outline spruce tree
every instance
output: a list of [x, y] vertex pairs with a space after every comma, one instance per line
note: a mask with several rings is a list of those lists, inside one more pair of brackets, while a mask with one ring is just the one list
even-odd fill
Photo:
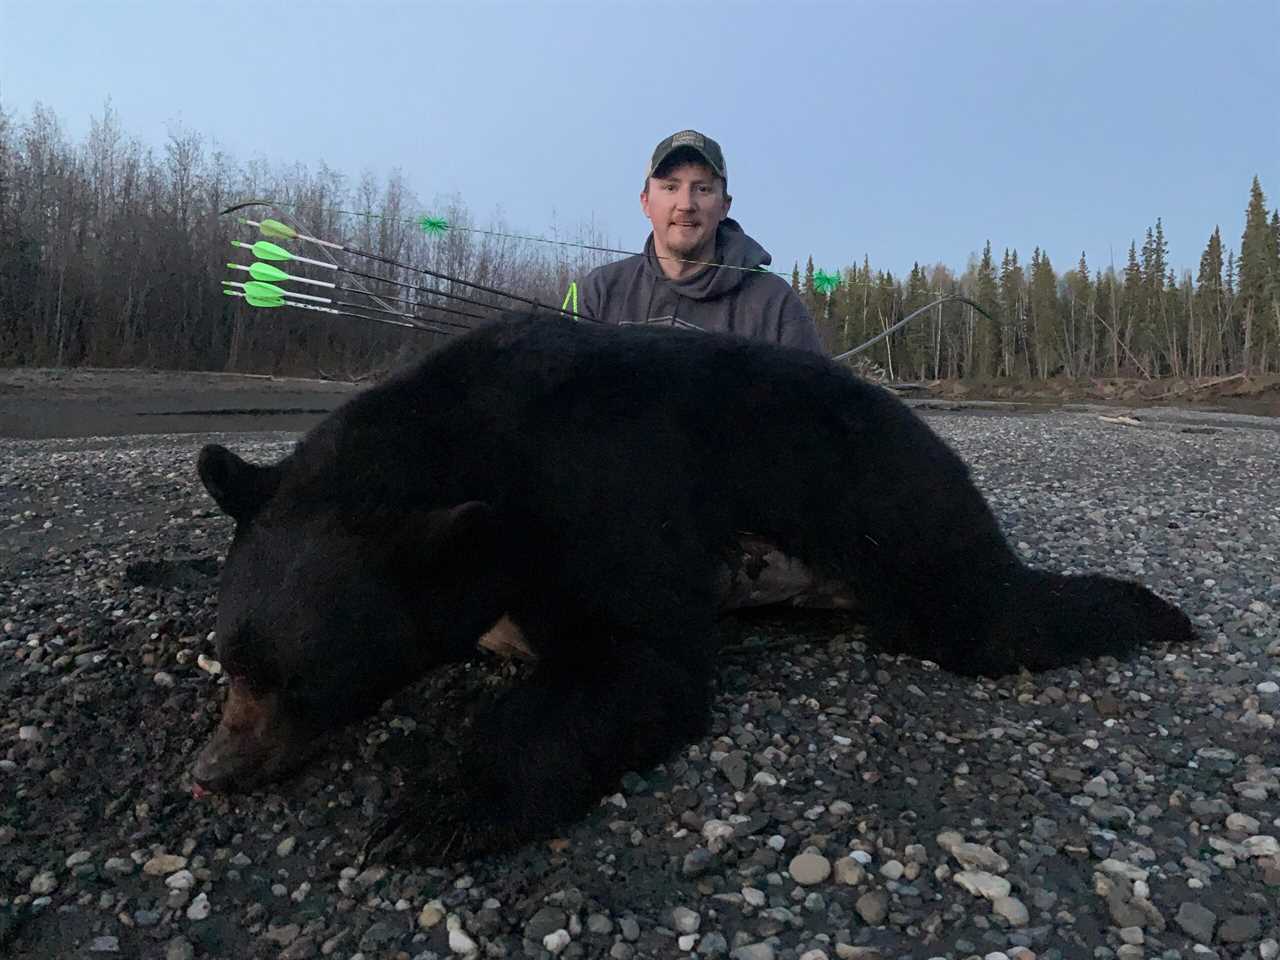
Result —
[[1017, 365], [1019, 342], [1025, 347], [1025, 279], [1016, 250], [1006, 250], [1002, 262], [999, 291], [1002, 324], [1000, 338], [1003, 375], [1014, 376]]
[[1272, 304], [1276, 255], [1276, 241], [1267, 216], [1265, 198], [1259, 180], [1255, 175], [1252, 182], [1250, 199], [1246, 213], [1246, 223], [1241, 242], [1241, 252], [1237, 263], [1238, 277], [1237, 316], [1246, 345], [1242, 362], [1246, 373], [1256, 364], [1261, 369], [1266, 369], [1269, 361], [1268, 344], [1273, 339], [1268, 332], [1276, 321], [1270, 319], [1273, 312], [1280, 311], [1280, 304]]
[[1093, 286], [1085, 254], [1082, 250], [1076, 269], [1067, 276], [1067, 300], [1062, 306], [1066, 313], [1063, 319], [1063, 329], [1066, 354], [1064, 360], [1070, 375], [1079, 376], [1091, 366], [1096, 347], [1096, 337], [1092, 322]]
[[[1136, 244], [1131, 242], [1123, 282], [1121, 310], [1122, 323], [1120, 328], [1116, 330], [1117, 344], [1125, 353], [1127, 359], [1133, 363], [1133, 351], [1140, 346], [1136, 343], [1139, 331], [1146, 328], [1148, 314], [1143, 270], [1138, 259]], [[1149, 247], [1144, 247], [1144, 253], [1150, 254]]]
[[[998, 332], [990, 320], [980, 314], [976, 314], [974, 321], [973, 347], [974, 351], [973, 363], [978, 377], [990, 377], [995, 366], [994, 362], [998, 351]], [[975, 300], [992, 316], [997, 316], [999, 308], [999, 293], [991, 251], [991, 244], [987, 239], [975, 280]]]
[[1209, 372], [1222, 372], [1227, 354], [1227, 344], [1229, 336], [1224, 308], [1223, 271], [1223, 254], [1219, 228], [1216, 226], [1201, 257], [1196, 278], [1196, 290], [1193, 298], [1189, 332], [1193, 375], [1202, 376]]
[[1048, 256], [1036, 246], [1032, 256], [1029, 298], [1034, 352], [1034, 367], [1039, 377], [1046, 378], [1051, 375], [1058, 365], [1055, 343], [1059, 338], [1059, 329], [1056, 278]]

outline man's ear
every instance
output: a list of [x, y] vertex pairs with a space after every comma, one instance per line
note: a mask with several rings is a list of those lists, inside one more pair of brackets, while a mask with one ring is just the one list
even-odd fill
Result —
[[220, 445], [210, 443], [201, 450], [198, 460], [198, 472], [204, 486], [223, 511], [240, 523], [247, 523], [273, 496], [280, 481], [277, 467], [267, 467], [251, 464]]

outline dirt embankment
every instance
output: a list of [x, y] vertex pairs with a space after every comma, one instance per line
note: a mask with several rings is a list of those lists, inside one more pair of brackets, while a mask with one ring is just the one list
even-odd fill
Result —
[[907, 392], [918, 397], [922, 392], [936, 398], [957, 401], [971, 400], [1000, 401], [1049, 405], [1072, 403], [1114, 404], [1135, 407], [1163, 405], [1263, 416], [1280, 416], [1280, 374], [1249, 376], [1238, 374], [1227, 377], [1142, 379], [1132, 378], [1100, 378], [1076, 379], [1057, 377], [1046, 380], [944, 380], [925, 383]]

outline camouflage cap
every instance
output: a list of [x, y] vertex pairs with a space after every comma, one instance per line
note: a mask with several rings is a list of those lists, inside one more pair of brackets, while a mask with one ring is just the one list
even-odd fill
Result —
[[693, 130], [683, 130], [668, 137], [659, 143], [653, 152], [646, 174], [646, 181], [671, 154], [681, 149], [692, 149], [718, 175], [727, 182], [727, 170], [722, 150], [718, 143], [705, 135]]

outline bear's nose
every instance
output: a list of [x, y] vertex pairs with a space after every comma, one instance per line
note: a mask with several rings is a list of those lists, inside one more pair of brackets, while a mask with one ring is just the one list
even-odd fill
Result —
[[192, 769], [192, 776], [195, 783], [204, 790], [214, 792], [224, 792], [230, 789], [234, 783], [235, 763], [228, 760], [216, 743], [211, 742], [204, 747], [198, 755]]

